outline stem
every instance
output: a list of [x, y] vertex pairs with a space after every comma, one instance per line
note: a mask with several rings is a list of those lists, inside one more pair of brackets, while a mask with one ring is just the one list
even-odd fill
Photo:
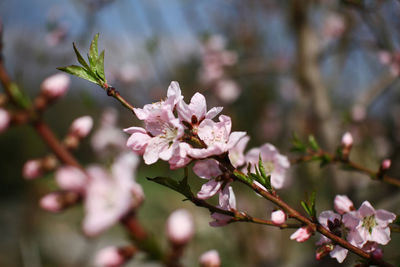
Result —
[[119, 91], [118, 91], [113, 87], [106, 84], [104, 87], [104, 88], [106, 91], [108, 96], [111, 96], [120, 102], [121, 104], [132, 112], [133, 112], [134, 106], [130, 104], [127, 100], [120, 95]]

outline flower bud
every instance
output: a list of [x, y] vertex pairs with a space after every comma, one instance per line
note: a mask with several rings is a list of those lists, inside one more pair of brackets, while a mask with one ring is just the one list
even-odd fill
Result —
[[312, 233], [308, 227], [302, 227], [300, 228], [290, 236], [291, 241], [292, 240], [296, 240], [298, 242], [306, 242], [304, 241], [308, 240]]
[[61, 202], [60, 196], [59, 193], [54, 192], [49, 194], [48, 194], [41, 198], [40, 201], [40, 207], [45, 210], [51, 212], [58, 212], [62, 210], [63, 206]]
[[206, 252], [201, 255], [199, 260], [200, 264], [201, 267], [219, 267], [221, 264], [220, 258], [218, 252], [215, 250], [211, 250]]
[[271, 219], [273, 223], [277, 225], [281, 225], [281, 224], [285, 223], [286, 219], [286, 213], [281, 210], [276, 210], [271, 213]]
[[351, 147], [353, 144], [353, 138], [350, 132], [346, 132], [342, 137], [342, 145], [345, 147]]
[[133, 251], [131, 247], [129, 247], [130, 251], [129, 252], [131, 253], [124, 253], [126, 249], [113, 246], [109, 246], [104, 248], [97, 252], [96, 256], [95, 257], [94, 263], [96, 267], [116, 267], [120, 266], [125, 263], [128, 259], [132, 257], [134, 250]]
[[72, 135], [75, 135], [80, 138], [85, 138], [89, 133], [92, 128], [93, 124], [93, 121], [91, 117], [89, 116], [84, 116], [78, 118], [73, 121], [70, 128], [70, 133], [71, 131]]
[[194, 228], [193, 219], [190, 213], [184, 209], [180, 209], [173, 212], [169, 217], [167, 221], [167, 235], [169, 240], [173, 243], [177, 245], [183, 245], [190, 241], [192, 237], [194, 232]]
[[65, 94], [68, 89], [70, 83], [70, 79], [68, 75], [61, 73], [60, 74], [56, 74], [48, 77], [42, 82], [41, 87], [42, 94], [46, 97], [51, 99], [55, 99], [61, 97]]
[[340, 214], [343, 214], [351, 211], [355, 209], [353, 203], [347, 196], [343, 195], [337, 195], [334, 200], [334, 207], [336, 211]]
[[41, 161], [39, 160], [29, 160], [24, 164], [22, 172], [25, 179], [34, 179], [42, 175]]
[[57, 183], [61, 189], [65, 190], [76, 191], [83, 191], [85, 187], [87, 180], [86, 174], [78, 168], [71, 166], [65, 166], [60, 168], [59, 168], [55, 174]]
[[372, 253], [373, 258], [377, 260], [381, 260], [383, 257], [383, 250], [380, 248], [376, 248], [378, 249], [375, 249]]
[[10, 121], [10, 117], [9, 112], [2, 108], [0, 108], [0, 133], [4, 131], [8, 128]]
[[381, 169], [384, 171], [389, 169], [391, 165], [391, 160], [389, 159], [385, 159], [381, 164]]

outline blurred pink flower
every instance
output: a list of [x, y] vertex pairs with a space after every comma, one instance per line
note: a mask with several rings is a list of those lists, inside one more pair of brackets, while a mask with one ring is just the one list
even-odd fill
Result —
[[346, 132], [342, 137], [342, 140], [341, 141], [343, 146], [348, 147], [352, 146], [353, 144], [353, 138], [350, 132]]
[[215, 89], [215, 92], [218, 98], [223, 102], [228, 104], [232, 103], [239, 97], [241, 93], [241, 89], [240, 88], [236, 82], [230, 79], [222, 79], [217, 82]]
[[219, 267], [221, 264], [219, 253], [215, 250], [211, 250], [206, 252], [201, 255], [199, 260], [200, 264], [201, 267]]
[[336, 195], [335, 199], [334, 200], [334, 207], [336, 211], [340, 214], [343, 214], [351, 211], [355, 209], [353, 203], [347, 196], [343, 195]]
[[42, 165], [40, 160], [36, 160], [29, 160], [24, 164], [22, 172], [25, 179], [33, 179], [37, 178], [42, 175], [41, 165]]
[[70, 129], [70, 133], [80, 138], [84, 138], [88, 135], [92, 128], [93, 124], [93, 119], [89, 116], [83, 116], [74, 120], [71, 125]]
[[60, 199], [60, 195], [56, 192], [52, 192], [54, 193], [50, 193], [42, 197], [39, 204], [41, 208], [47, 211], [52, 212], [58, 212], [62, 210], [63, 206]]
[[5, 131], [8, 127], [11, 119], [8, 111], [2, 108], [0, 108], [0, 133]]
[[381, 169], [384, 170], [388, 170], [391, 166], [391, 161], [390, 159], [386, 159], [382, 161], [381, 165]]
[[260, 154], [264, 165], [267, 175], [271, 175], [271, 184], [274, 188], [279, 189], [283, 187], [285, 183], [285, 177], [287, 169], [290, 167], [290, 163], [287, 157], [279, 153], [279, 151], [271, 144], [267, 143], [258, 148], [254, 148], [248, 151], [246, 155], [246, 164], [252, 164], [252, 171], [256, 171], [254, 165], [258, 165]]
[[109, 246], [104, 248], [97, 252], [94, 261], [94, 263], [96, 267], [117, 267], [122, 265], [125, 263], [125, 259], [121, 253], [120, 253], [118, 248], [114, 246]]
[[41, 90], [44, 95], [49, 98], [53, 99], [58, 98], [64, 96], [68, 89], [70, 84], [70, 78], [68, 75], [61, 73], [47, 77], [41, 84]]
[[167, 236], [170, 241], [176, 245], [184, 245], [190, 241], [194, 233], [194, 224], [193, 219], [191, 215], [188, 211], [183, 209], [180, 209], [173, 212], [169, 217], [167, 221]]
[[65, 166], [61, 167], [57, 170], [55, 175], [57, 183], [60, 188], [64, 190], [72, 191], [83, 192], [88, 181], [88, 179], [84, 172], [78, 168], [73, 166]]

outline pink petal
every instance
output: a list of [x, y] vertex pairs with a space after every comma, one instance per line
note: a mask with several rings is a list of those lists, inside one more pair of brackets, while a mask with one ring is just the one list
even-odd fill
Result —
[[221, 187], [222, 183], [220, 182], [218, 182], [213, 179], [212, 179], [202, 186], [200, 191], [197, 193], [197, 197], [201, 199], [207, 199], [211, 197], [216, 194]]
[[214, 160], [210, 159], [205, 159], [207, 160], [197, 161], [195, 164], [193, 168], [194, 173], [201, 178], [205, 179], [209, 179], [217, 177], [222, 174], [222, 171], [220, 170], [218, 162]]
[[389, 223], [391, 223], [396, 219], [396, 215], [395, 214], [385, 210], [381, 209], [378, 209], [375, 214], [375, 218], [378, 223], [378, 225], [382, 227], [386, 227]]
[[375, 213], [375, 209], [372, 206], [368, 201], [364, 201], [358, 210], [358, 211], [361, 216], [361, 217], [365, 217], [373, 215]]
[[223, 107], [214, 107], [212, 108], [206, 113], [205, 118], [208, 119], [212, 119], [220, 113], [223, 109]]
[[346, 257], [348, 252], [348, 250], [341, 247], [342, 246], [336, 245], [334, 249], [330, 252], [330, 256], [333, 258], [336, 258], [339, 263], [342, 263]]
[[371, 237], [371, 241], [374, 241], [378, 243], [379, 244], [385, 245], [391, 240], [390, 235], [390, 228], [388, 227], [381, 229], [383, 228], [378, 227], [374, 227], [372, 230]]

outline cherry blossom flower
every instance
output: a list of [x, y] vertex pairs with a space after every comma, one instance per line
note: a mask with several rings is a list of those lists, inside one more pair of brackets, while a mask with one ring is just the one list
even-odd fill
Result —
[[10, 116], [9, 112], [2, 108], [0, 108], [0, 133], [5, 131], [8, 127], [11, 119]]
[[284, 211], [280, 210], [276, 210], [271, 213], [271, 219], [273, 223], [277, 225], [281, 225], [281, 224], [285, 223], [286, 219], [286, 213]]
[[285, 183], [285, 177], [286, 171], [290, 166], [289, 159], [285, 156], [280, 154], [279, 151], [271, 144], [267, 143], [259, 148], [254, 148], [250, 150], [246, 153], [246, 163], [251, 164], [252, 166], [252, 171], [256, 170], [254, 166], [258, 164], [259, 159], [260, 155], [264, 165], [267, 175], [271, 175], [271, 184], [274, 188], [279, 189], [283, 187]]
[[346, 215], [354, 218], [351, 219], [358, 219], [358, 223], [351, 234], [355, 236], [359, 235], [360, 239], [355, 241], [360, 248], [363, 245], [368, 241], [375, 242], [379, 244], [386, 245], [390, 240], [390, 231], [389, 224], [395, 220], [396, 216], [395, 214], [382, 209], [377, 210], [376, 211], [368, 201], [364, 201], [360, 207], [356, 212], [347, 213]]
[[308, 227], [306, 226], [304, 227], [302, 227], [295, 231], [290, 237], [291, 240], [296, 240], [298, 242], [306, 242], [304, 241], [308, 240], [312, 233]]
[[143, 198], [142, 194], [136, 197], [132, 194], [137, 191], [139, 186], [133, 179], [133, 172], [136, 167], [138, 160], [131, 154], [124, 154], [118, 158], [112, 167], [111, 175], [99, 166], [92, 166], [87, 169], [90, 180], [86, 191], [85, 206], [86, 214], [83, 223], [84, 232], [88, 235], [95, 235], [103, 231], [115, 223], [130, 210], [134, 207], [135, 203]]
[[71, 125], [70, 130], [71, 134], [75, 135], [80, 138], [85, 138], [90, 132], [92, 128], [93, 124], [93, 119], [89, 116], [83, 116], [74, 120]]
[[219, 255], [219, 253], [215, 250], [211, 250], [206, 252], [201, 255], [199, 260], [200, 264], [201, 267], [218, 267], [221, 265], [221, 261]]
[[209, 119], [204, 119], [198, 127], [198, 137], [208, 146], [205, 148], [194, 148], [189, 151], [189, 155], [194, 158], [201, 159], [206, 158], [213, 155], [218, 155], [222, 154], [226, 152], [235, 146], [241, 138], [242, 138], [247, 134], [244, 132], [231, 132], [231, 121], [230, 117], [223, 115], [219, 116], [219, 122], [215, 122]]
[[[217, 207], [222, 208], [220, 209], [231, 211], [229, 210], [236, 209], [236, 200], [232, 187], [228, 185], [226, 185], [222, 191], [220, 191], [219, 201], [219, 205]], [[227, 224], [232, 218], [231, 216], [223, 214], [217, 213], [212, 213], [211, 216], [215, 221], [210, 222], [209, 224], [214, 227], [223, 226]]]
[[334, 207], [336, 211], [340, 214], [343, 214], [351, 211], [355, 209], [353, 203], [347, 196], [343, 195], [337, 195], [334, 200]]
[[238, 167], [242, 166], [245, 162], [245, 158], [244, 151], [246, 146], [250, 139], [250, 137], [246, 135], [237, 142], [236, 145], [229, 150], [229, 154], [228, 155], [231, 163], [234, 167]]
[[241, 94], [241, 90], [237, 83], [234, 81], [230, 79], [221, 79], [217, 84], [215, 88], [215, 92], [218, 98], [225, 103], [229, 104], [234, 102], [240, 95]]
[[173, 212], [169, 217], [167, 221], [167, 235], [169, 240], [173, 243], [177, 245], [183, 245], [190, 241], [193, 235], [194, 231], [194, 226], [193, 219], [191, 215], [188, 211], [183, 209], [180, 209]]
[[217, 181], [216, 178], [222, 174], [222, 172], [219, 167], [219, 163], [213, 159], [205, 159], [207, 160], [197, 161], [194, 166], [193, 170], [197, 176], [204, 179], [208, 179], [209, 181], [203, 185], [200, 191], [198, 192], [197, 197], [201, 199], [206, 199], [211, 197], [217, 193], [222, 187], [223, 181]]
[[41, 90], [44, 95], [49, 98], [53, 99], [58, 98], [64, 96], [68, 89], [70, 84], [70, 78], [68, 75], [61, 73], [47, 77], [41, 84]]

